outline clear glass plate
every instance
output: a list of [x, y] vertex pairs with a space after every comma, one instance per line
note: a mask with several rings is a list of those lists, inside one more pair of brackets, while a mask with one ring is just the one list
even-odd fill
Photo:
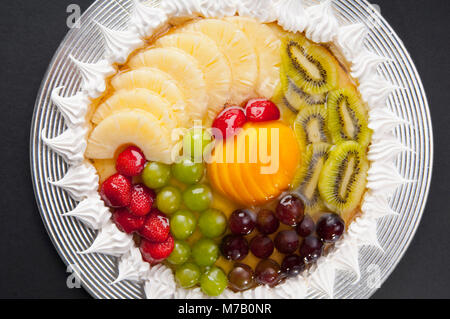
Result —
[[[132, 0], [97, 0], [81, 17], [81, 29], [74, 29], [69, 32], [56, 52], [44, 78], [36, 101], [31, 130], [30, 152], [31, 168], [36, 198], [43, 222], [60, 256], [67, 265], [77, 265], [83, 287], [95, 298], [145, 298], [142, 285], [126, 282], [110, 285], [117, 275], [117, 258], [96, 254], [81, 255], [76, 252], [87, 249], [95, 238], [95, 231], [86, 228], [80, 221], [61, 215], [75, 208], [76, 204], [65, 192], [50, 185], [47, 181], [62, 179], [68, 167], [62, 159], [48, 148], [40, 138], [42, 132], [48, 137], [55, 137], [65, 130], [64, 120], [50, 98], [53, 88], [65, 86], [61, 94], [65, 96], [74, 95], [80, 88], [80, 76], [69, 58], [69, 54], [82, 61], [95, 62], [102, 57], [104, 50], [103, 40], [94, 20], [113, 29], [125, 29], [132, 9]], [[378, 71], [393, 83], [405, 88], [392, 95], [389, 100], [391, 110], [411, 124], [399, 127], [395, 133], [399, 140], [414, 152], [405, 152], [398, 157], [396, 164], [401, 174], [408, 180], [417, 181], [399, 188], [391, 200], [391, 207], [400, 215], [385, 217], [379, 221], [378, 235], [382, 250], [372, 247], [363, 247], [360, 252], [361, 280], [355, 285], [354, 277], [347, 273], [338, 273], [335, 289], [335, 298], [369, 298], [379, 286], [373, 277], [379, 274], [380, 284], [385, 281], [401, 259], [415, 233], [424, 209], [430, 184], [433, 155], [432, 128], [426, 96], [418, 73], [403, 43], [385, 20], [364, 0], [342, 0], [333, 2], [340, 19], [344, 22], [363, 22], [371, 29], [366, 46], [374, 52], [392, 59], [391, 63], [382, 64]], [[310, 293], [309, 298], [319, 297]]]

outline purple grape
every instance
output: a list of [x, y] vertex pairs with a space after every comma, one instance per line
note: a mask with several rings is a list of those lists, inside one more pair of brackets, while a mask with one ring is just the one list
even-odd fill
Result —
[[314, 221], [309, 215], [305, 215], [301, 223], [298, 224], [296, 228], [298, 235], [304, 238], [309, 236], [314, 233], [315, 229], [315, 225]]
[[285, 254], [292, 254], [299, 246], [299, 238], [297, 233], [293, 230], [284, 230], [282, 231], [281, 231], [276, 235], [274, 243], [278, 251]]
[[278, 263], [271, 259], [267, 259], [260, 261], [255, 270], [256, 281], [260, 284], [272, 286], [276, 285], [280, 281], [281, 277], [281, 269]]
[[244, 209], [240, 209], [233, 212], [229, 218], [229, 226], [232, 233], [239, 235], [247, 235], [251, 233], [255, 227], [255, 216], [253, 212], [249, 210]]
[[317, 234], [324, 242], [328, 243], [332, 243], [338, 241], [341, 237], [344, 232], [345, 228], [345, 223], [339, 215], [332, 213], [328, 213], [330, 214], [325, 214], [321, 216], [317, 224]]
[[229, 272], [228, 277], [229, 284], [230, 288], [236, 291], [243, 291], [251, 288], [254, 284], [254, 275], [253, 271], [251, 267], [245, 264], [240, 263], [236, 263], [233, 269]]
[[284, 224], [291, 226], [295, 226], [303, 220], [304, 214], [304, 205], [301, 199], [294, 195], [287, 195], [281, 199], [276, 209], [276, 215], [279, 220]]
[[221, 251], [224, 257], [229, 260], [241, 260], [247, 256], [249, 251], [248, 243], [246, 239], [242, 236], [238, 235], [229, 235], [224, 237], [222, 241], [221, 247]]
[[321, 255], [323, 251], [323, 245], [322, 241], [318, 238], [313, 236], [309, 236], [304, 239], [300, 247], [299, 251], [301, 256], [305, 263], [312, 263], [316, 261]]
[[274, 248], [274, 244], [272, 240], [267, 236], [259, 234], [252, 239], [250, 243], [250, 249], [253, 254], [254, 255], [259, 258], [264, 259], [270, 257], [273, 252]]
[[305, 264], [303, 260], [300, 256], [296, 255], [290, 255], [285, 257], [281, 265], [281, 270], [284, 275], [289, 277], [293, 277], [296, 276], [302, 272], [305, 268]]
[[260, 233], [268, 235], [274, 233], [278, 230], [280, 223], [279, 221], [273, 212], [267, 209], [263, 209], [258, 213], [256, 222], [256, 226], [258, 230]]

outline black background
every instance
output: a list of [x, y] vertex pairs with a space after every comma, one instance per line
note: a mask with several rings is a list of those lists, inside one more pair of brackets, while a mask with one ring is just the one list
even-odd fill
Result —
[[[34, 103], [42, 78], [55, 51], [68, 30], [66, 26], [66, 9], [69, 4], [78, 3], [84, 11], [93, 0], [20, 0], [8, 1], [2, 0], [0, 6], [0, 148], [0, 298], [90, 298], [83, 289], [67, 289], [65, 267], [51, 243], [42, 224], [34, 198], [30, 175], [29, 156], [29, 132]], [[433, 180], [427, 206], [417, 234], [402, 261], [387, 281], [373, 298], [450, 298], [450, 246], [448, 241], [450, 228], [449, 191], [450, 149], [448, 145], [450, 121], [449, 52], [449, 29], [450, 0], [371, 0], [380, 5], [383, 15], [401, 37], [415, 62], [423, 81], [428, 96], [434, 128], [435, 156]]]

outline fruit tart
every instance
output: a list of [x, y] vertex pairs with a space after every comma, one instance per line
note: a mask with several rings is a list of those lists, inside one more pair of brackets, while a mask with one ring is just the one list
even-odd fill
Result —
[[67, 121], [68, 130], [59, 137], [43, 140], [70, 164], [67, 176], [53, 184], [66, 190], [80, 205], [67, 216], [74, 216], [100, 232], [94, 242], [83, 254], [100, 253], [118, 257], [118, 282], [124, 280], [143, 282], [147, 298], [201, 298], [205, 297], [248, 298], [302, 298], [311, 288], [328, 297], [333, 297], [336, 270], [352, 271], [359, 279], [358, 251], [362, 244], [376, 245], [376, 218], [390, 211], [387, 198], [404, 179], [383, 158], [394, 139], [389, 132], [399, 123], [384, 102], [396, 88], [377, 74], [376, 67], [386, 60], [363, 47], [367, 29], [363, 24], [341, 25], [334, 14], [332, 1], [326, 0], [311, 6], [297, 0], [233, 1], [167, 0], [152, 6], [135, 0], [129, 28], [122, 32], [97, 25], [105, 40], [105, 57], [93, 65], [72, 58], [82, 77], [82, 92], [72, 97], [60, 97], [58, 87], [51, 96]]

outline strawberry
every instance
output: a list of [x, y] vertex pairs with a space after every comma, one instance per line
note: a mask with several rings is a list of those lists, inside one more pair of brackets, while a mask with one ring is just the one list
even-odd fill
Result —
[[130, 206], [128, 207], [131, 213], [137, 216], [144, 216], [150, 213], [152, 207], [156, 196], [155, 192], [142, 184], [137, 184], [132, 187]]
[[117, 173], [109, 178], [101, 185], [100, 194], [107, 206], [115, 208], [124, 207], [129, 206], [131, 199], [131, 194], [132, 186], [131, 179], [122, 175]]
[[227, 108], [217, 116], [212, 125], [213, 129], [213, 134], [216, 139], [220, 139], [227, 138], [236, 134], [238, 129], [243, 127], [246, 122], [246, 117], [243, 109], [239, 107], [230, 107]]
[[145, 220], [145, 216], [136, 216], [129, 212], [127, 208], [120, 208], [115, 211], [112, 216], [115, 223], [118, 229], [128, 234], [132, 233], [139, 230], [144, 224]]
[[280, 119], [280, 112], [278, 108], [272, 101], [265, 99], [251, 99], [247, 104], [245, 110], [248, 121], [255, 122], [260, 122], [271, 121]]
[[169, 235], [170, 231], [170, 227], [169, 220], [164, 214], [153, 208], [151, 212], [146, 218], [143, 226], [138, 233], [143, 237], [150, 241], [160, 243], [165, 241]]
[[145, 167], [146, 161], [145, 157], [143, 153], [139, 148], [134, 146], [130, 146], [121, 153], [119, 155], [116, 161], [116, 169], [120, 174], [131, 177], [140, 175]]
[[152, 242], [144, 238], [141, 241], [140, 246], [140, 250], [144, 261], [148, 262], [152, 265], [155, 265], [161, 262], [170, 256], [174, 248], [174, 240], [172, 236], [173, 235], [169, 235], [167, 239], [163, 243], [158, 243]]

